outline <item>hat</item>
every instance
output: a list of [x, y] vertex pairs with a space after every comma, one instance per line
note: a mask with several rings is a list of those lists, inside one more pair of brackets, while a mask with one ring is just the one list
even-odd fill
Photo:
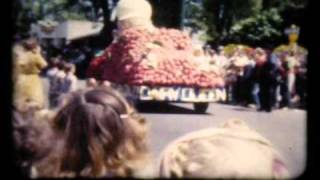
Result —
[[244, 121], [235, 119], [227, 121], [225, 124], [218, 128], [210, 128], [190, 133], [169, 144], [166, 148], [161, 157], [160, 168], [160, 175], [163, 177], [190, 177], [213, 178], [285, 178], [289, 175], [283, 159], [271, 143], [257, 132], [251, 129]]
[[285, 29], [285, 34], [289, 35], [290, 34], [294, 34], [292, 33], [297, 34], [299, 34], [300, 30], [301, 29], [297, 26], [293, 24], [293, 26], [292, 24], [289, 28]]
[[240, 67], [246, 66], [249, 62], [249, 59], [246, 57], [239, 57], [235, 60], [234, 64], [235, 66]]
[[126, 19], [133, 18], [151, 19], [152, 15], [152, 8], [148, 1], [144, 0], [120, 0], [117, 5], [113, 13], [112, 14], [111, 20], [115, 20], [116, 19], [121, 21]]

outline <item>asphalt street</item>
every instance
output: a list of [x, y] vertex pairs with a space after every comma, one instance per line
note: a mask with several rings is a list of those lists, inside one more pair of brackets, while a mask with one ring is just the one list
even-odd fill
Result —
[[[298, 176], [304, 171], [306, 164], [306, 145], [307, 139], [306, 135], [307, 131], [306, 126], [306, 111], [294, 109], [295, 110], [275, 110], [270, 113], [262, 112], [258, 112], [253, 109], [223, 104], [211, 103], [206, 114], [198, 114], [194, 112], [192, 104], [174, 103], [167, 104], [153, 103], [143, 103], [136, 108], [147, 118], [150, 126], [150, 146], [154, 159], [155, 167], [157, 167], [159, 160], [159, 156], [161, 152], [169, 142], [173, 141], [176, 138], [185, 134], [185, 133], [210, 127], [217, 127], [227, 120], [234, 118], [243, 119], [252, 128], [256, 130], [272, 142], [274, 146], [278, 149], [285, 159], [292, 177]], [[45, 87], [46, 92], [48, 88], [48, 81], [44, 81]], [[83, 87], [84, 83], [82, 80], [79, 86]]]
[[193, 110], [192, 104], [183, 104], [176, 103], [172, 104], [147, 104], [139, 107], [140, 112], [150, 121], [150, 139], [151, 149], [155, 158], [155, 164], [159, 164], [159, 156], [161, 152], [169, 142], [186, 133], [197, 130], [210, 127], [217, 127], [227, 120], [234, 118], [243, 119], [252, 128], [256, 130], [272, 142], [285, 159], [292, 177], [299, 176], [304, 170], [306, 163], [306, 112], [302, 110], [276, 110], [270, 113], [262, 112], [257, 112], [252, 109], [235, 106], [213, 103], [209, 107], [208, 114], [196, 114]]

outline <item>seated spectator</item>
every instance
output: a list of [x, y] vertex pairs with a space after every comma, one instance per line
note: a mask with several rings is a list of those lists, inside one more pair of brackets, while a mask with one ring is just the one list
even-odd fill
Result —
[[111, 82], [107, 81], [102, 81], [101, 84], [102, 87], [111, 87]]
[[13, 130], [14, 148], [16, 156], [16, 161], [17, 165], [21, 171], [21, 174], [25, 177], [32, 177], [36, 176], [36, 172], [34, 166], [35, 163], [40, 160], [47, 156], [51, 151], [51, 144], [53, 141], [53, 134], [49, 125], [48, 122], [43, 120], [44, 116], [35, 116], [36, 112], [35, 109], [30, 108], [27, 113], [21, 113], [17, 111], [13, 111]]
[[213, 178], [284, 178], [288, 176], [288, 173], [285, 165], [281, 157], [269, 141], [253, 130], [250, 129], [243, 121], [237, 120], [232, 120], [224, 124], [223, 127], [217, 128], [206, 129], [190, 133], [176, 140], [168, 145], [161, 156], [160, 169], [160, 177], [180, 177]]
[[91, 87], [96, 87], [97, 85], [97, 81], [93, 78], [89, 78], [88, 80], [87, 78], [86, 85], [88, 88]]
[[149, 155], [146, 140], [147, 127], [145, 122], [127, 103], [122, 96], [110, 88], [96, 88], [94, 89], [87, 89], [71, 93], [68, 99], [58, 112], [52, 122], [57, 139], [56, 143], [51, 147], [55, 149], [46, 159], [38, 163], [36, 167], [38, 177], [111, 177], [115, 176], [126, 177], [145, 177], [153, 171], [144, 168], [152, 167], [149, 164]]

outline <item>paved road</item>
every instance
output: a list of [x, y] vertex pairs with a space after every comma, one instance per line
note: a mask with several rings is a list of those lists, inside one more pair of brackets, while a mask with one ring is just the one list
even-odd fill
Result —
[[[248, 125], [255, 129], [271, 141], [279, 150], [283, 155], [286, 160], [290, 172], [293, 177], [301, 174], [304, 170], [306, 163], [306, 112], [302, 110], [276, 110], [271, 113], [257, 112], [251, 109], [228, 105], [213, 103], [209, 106], [208, 114], [197, 114], [193, 111], [192, 104], [175, 104], [144, 104], [138, 107], [139, 111], [147, 118], [150, 124], [150, 142], [151, 148], [154, 158], [155, 166], [158, 162], [158, 158], [160, 153], [169, 142], [182, 135], [191, 131], [198, 130], [204, 128], [213, 127], [219, 125], [225, 121], [232, 118], [240, 118], [246, 121]], [[46, 81], [44, 82], [46, 91], [48, 86]], [[82, 80], [80, 87], [85, 84]]]
[[[209, 107], [208, 114], [202, 115], [193, 113], [192, 104], [181, 104], [161, 105], [157, 104], [151, 105], [145, 105], [139, 108], [140, 110], [150, 122], [151, 146], [152, 151], [155, 157], [159, 157], [160, 153], [167, 144], [174, 139], [188, 132], [205, 128], [218, 126], [225, 121], [232, 118], [240, 118], [246, 121], [248, 125], [255, 129], [272, 142], [275, 146], [283, 155], [286, 160], [290, 173], [294, 176], [300, 175], [304, 170], [306, 162], [306, 112], [301, 110], [290, 110], [286, 111], [282, 110], [276, 110], [271, 113], [257, 112], [251, 109], [234, 106], [212, 103]], [[159, 160], [156, 158], [155, 163], [157, 164]]]

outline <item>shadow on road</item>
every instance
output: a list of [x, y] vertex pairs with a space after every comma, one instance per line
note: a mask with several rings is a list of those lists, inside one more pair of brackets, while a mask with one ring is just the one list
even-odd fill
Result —
[[139, 103], [136, 107], [139, 112], [144, 113], [156, 113], [161, 114], [165, 113], [174, 114], [198, 114], [209, 115], [209, 113], [198, 113], [192, 109], [190, 109], [173, 105], [168, 103], [160, 102], [141, 102], [143, 103]]
[[245, 108], [232, 108], [232, 110], [241, 111], [252, 112], [256, 112], [256, 110], [255, 109]]

